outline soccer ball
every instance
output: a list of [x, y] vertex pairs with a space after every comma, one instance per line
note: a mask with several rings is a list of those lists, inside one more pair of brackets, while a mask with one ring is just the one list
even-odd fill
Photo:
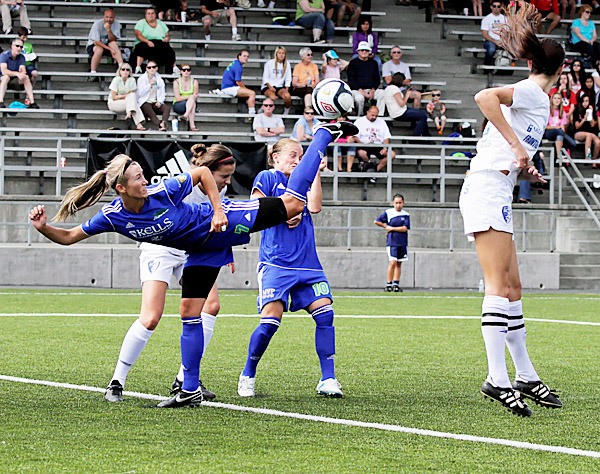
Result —
[[343, 81], [338, 79], [330, 78], [318, 83], [312, 94], [312, 102], [317, 114], [329, 119], [335, 119], [350, 112], [354, 106], [354, 102], [351, 90], [347, 84]]

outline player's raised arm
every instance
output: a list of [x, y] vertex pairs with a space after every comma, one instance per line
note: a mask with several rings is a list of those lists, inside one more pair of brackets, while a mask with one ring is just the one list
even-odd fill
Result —
[[63, 245], [70, 245], [90, 237], [84, 233], [80, 225], [69, 229], [64, 229], [55, 227], [47, 223], [47, 216], [43, 205], [37, 205], [32, 208], [29, 214], [29, 219], [31, 220], [33, 227], [46, 237], [56, 243]]

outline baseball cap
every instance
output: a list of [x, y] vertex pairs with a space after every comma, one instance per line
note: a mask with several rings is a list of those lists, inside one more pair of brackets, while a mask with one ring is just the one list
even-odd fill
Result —
[[332, 59], [339, 59], [339, 57], [335, 50], [331, 49], [333, 50], [328, 50], [325, 54], [326, 57]]
[[370, 52], [372, 51], [372, 49], [368, 42], [364, 41], [362, 41], [358, 43], [357, 51], [364, 50], [366, 50]]

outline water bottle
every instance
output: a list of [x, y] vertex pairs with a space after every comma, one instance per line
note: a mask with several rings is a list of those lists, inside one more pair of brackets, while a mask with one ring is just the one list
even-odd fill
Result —
[[484, 293], [485, 287], [484, 280], [480, 278], [478, 286], [478, 290], [480, 293]]
[[178, 132], [178, 123], [179, 123], [177, 118], [173, 118], [171, 122], [172, 126], [172, 131], [177, 132]]

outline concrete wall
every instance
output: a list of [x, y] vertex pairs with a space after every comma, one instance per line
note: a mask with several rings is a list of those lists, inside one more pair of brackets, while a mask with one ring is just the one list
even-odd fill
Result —
[[[71, 247], [63, 247], [51, 244], [39, 244], [34, 246], [6, 245], [0, 247], [0, 286], [50, 286], [116, 288], [139, 288], [139, 251], [135, 245], [124, 245], [115, 247], [79, 244]], [[409, 261], [403, 264], [401, 286], [405, 288], [476, 288], [482, 276], [475, 253], [471, 251], [460, 251], [412, 250]], [[332, 288], [337, 289], [381, 289], [386, 279], [387, 259], [384, 249], [364, 248], [349, 250], [337, 248], [321, 248], [319, 254]], [[524, 288], [559, 289], [559, 253], [519, 253], [521, 272]], [[243, 289], [257, 289], [256, 276], [257, 248], [240, 248], [235, 250], [236, 272], [232, 275], [227, 268], [222, 269], [218, 283], [222, 288]]]

